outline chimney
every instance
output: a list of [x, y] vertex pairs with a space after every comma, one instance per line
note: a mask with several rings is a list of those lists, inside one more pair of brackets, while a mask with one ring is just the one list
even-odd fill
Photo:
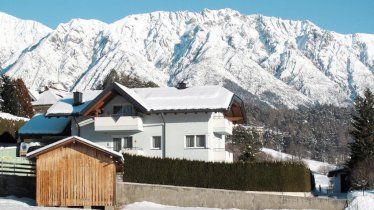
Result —
[[182, 89], [186, 89], [187, 88], [187, 84], [183, 81], [178, 83], [176, 88], [180, 90]]
[[73, 106], [77, 106], [82, 104], [82, 100], [83, 94], [82, 92], [75, 91], [77, 92], [73, 92]]

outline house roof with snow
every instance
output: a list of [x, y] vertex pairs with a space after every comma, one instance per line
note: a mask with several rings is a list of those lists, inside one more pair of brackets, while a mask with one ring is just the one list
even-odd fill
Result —
[[121, 153], [108, 149], [92, 142], [86, 139], [76, 136], [72, 136], [68, 137], [48, 145], [26, 154], [27, 159], [28, 158], [33, 158], [52, 150], [70, 143], [74, 143], [78, 142], [101, 151], [114, 157], [118, 160], [122, 162], [123, 162], [123, 157]]
[[36, 115], [32, 118], [18, 130], [18, 134], [21, 135], [58, 135], [63, 133], [70, 122], [70, 120], [68, 117], [50, 118], [46, 117], [42, 114], [37, 114], [39, 115]]
[[83, 92], [83, 104], [77, 106], [73, 106], [73, 100], [72, 96], [61, 100], [48, 109], [46, 116], [91, 115], [102, 106], [113, 98], [114, 96], [119, 95], [123, 97], [137, 108], [141, 112], [146, 114], [170, 112], [225, 112], [228, 118], [232, 118], [232, 121], [240, 123], [245, 123], [245, 117], [244, 108], [240, 98], [230, 91], [220, 86], [197, 86], [184, 89], [179, 89], [172, 87], [148, 88], [137, 88], [131, 89], [117, 83], [114, 83], [101, 92], [96, 91], [89, 93]]
[[79, 114], [86, 106], [90, 104], [90, 102], [98, 96], [102, 91], [100, 90], [87, 90], [82, 92], [82, 96], [83, 96], [82, 100], [82, 104], [78, 105], [79, 106], [74, 106], [73, 95], [74, 94], [70, 93], [64, 98], [60, 100], [51, 106], [47, 111], [46, 116], [70, 116], [79, 115]]
[[33, 101], [37, 101], [39, 97], [39, 95], [40, 95], [38, 91], [34, 90], [28, 89], [28, 92], [32, 100]]
[[38, 95], [38, 96], [37, 100], [32, 102], [32, 105], [36, 106], [39, 105], [51, 105], [55, 103], [61, 99], [65, 97], [70, 93], [68, 92], [59, 90], [50, 88], [51, 89], [49, 89]]

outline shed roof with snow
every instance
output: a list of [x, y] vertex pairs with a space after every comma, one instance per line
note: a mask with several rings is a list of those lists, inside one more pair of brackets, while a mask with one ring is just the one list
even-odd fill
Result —
[[68, 137], [48, 145], [33, 151], [29, 153], [27, 153], [26, 157], [29, 158], [33, 158], [38, 156], [42, 154], [62, 146], [73, 142], [78, 142], [95, 149], [105, 153], [112, 156], [121, 162], [123, 161], [123, 157], [121, 153], [108, 149], [92, 142], [86, 139], [76, 136], [71, 136], [69, 137]]
[[36, 101], [33, 101], [32, 104], [33, 106], [42, 105], [51, 105], [55, 103], [69, 94], [69, 92], [58, 90], [50, 88], [51, 89], [49, 89], [38, 95]]

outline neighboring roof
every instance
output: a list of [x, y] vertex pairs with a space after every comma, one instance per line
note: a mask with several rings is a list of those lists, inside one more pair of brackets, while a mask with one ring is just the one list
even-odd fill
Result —
[[344, 173], [348, 173], [348, 169], [343, 167], [339, 168], [329, 171], [327, 176], [330, 177], [332, 177], [336, 175], [334, 174]]
[[73, 106], [73, 95], [74, 94], [70, 93], [63, 99], [62, 99], [50, 107], [47, 111], [46, 116], [63, 116], [78, 115], [81, 111], [83, 109], [90, 103], [90, 101], [97, 97], [102, 91], [100, 90], [87, 90], [82, 92], [82, 96], [83, 96], [82, 100], [83, 104], [77, 106]]
[[122, 162], [123, 161], [123, 157], [121, 153], [108, 149], [92, 142], [86, 139], [76, 136], [71, 136], [53, 143], [43, 147], [31, 152], [26, 155], [27, 158], [31, 158], [36, 157], [44, 153], [52, 150], [68, 143], [75, 141], [77, 141], [81, 143], [101, 151], [110, 155], [112, 155], [118, 159]]
[[32, 102], [32, 105], [51, 105], [55, 103], [69, 94], [69, 92], [53, 89], [48, 89], [48, 90], [41, 93], [36, 101]]
[[37, 101], [39, 97], [39, 92], [35, 90], [30, 90], [29, 88], [28, 92], [32, 100], [33, 101]]
[[37, 115], [36, 115], [20, 128], [18, 132], [20, 135], [33, 134], [45, 134], [54, 135], [63, 133], [63, 132], [70, 121], [70, 119], [66, 117], [58, 117], [60, 118], [54, 117], [48, 118], [41, 114]]

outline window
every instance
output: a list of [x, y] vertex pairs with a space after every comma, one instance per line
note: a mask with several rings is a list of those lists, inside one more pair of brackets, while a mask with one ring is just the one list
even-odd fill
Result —
[[194, 136], [192, 135], [187, 135], [186, 138], [186, 147], [194, 147]]
[[130, 137], [126, 137], [122, 138], [124, 139], [124, 144], [123, 148], [133, 148], [133, 140], [131, 136]]
[[186, 147], [189, 148], [205, 148], [206, 146], [206, 139], [205, 135], [186, 135]]
[[153, 136], [152, 139], [152, 148], [155, 149], [161, 149], [161, 136]]
[[197, 135], [196, 138], [196, 147], [204, 147], [206, 146], [205, 135]]
[[118, 152], [119, 151], [120, 151], [122, 146], [120, 145], [122, 145], [121, 142], [121, 138], [113, 138], [113, 150]]
[[113, 115], [120, 116], [133, 116], [133, 110], [131, 105], [114, 105], [113, 108]]

